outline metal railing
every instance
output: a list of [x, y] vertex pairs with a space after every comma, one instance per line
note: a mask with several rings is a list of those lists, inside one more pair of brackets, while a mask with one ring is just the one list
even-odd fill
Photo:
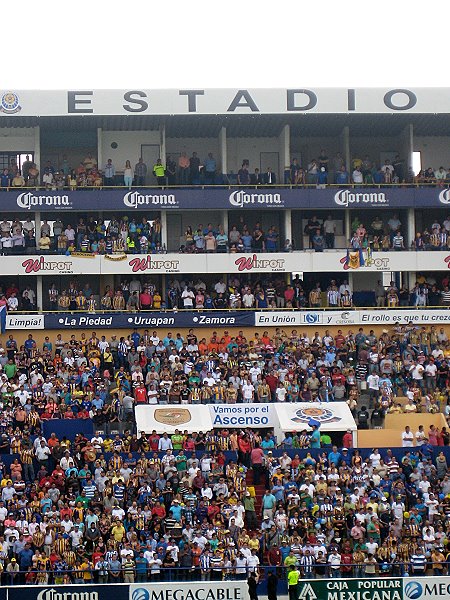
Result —
[[[52, 584], [87, 583], [91, 584], [190, 581], [223, 581], [246, 580], [250, 573], [257, 574], [259, 581], [264, 581], [270, 573], [275, 573], [280, 580], [286, 580], [288, 572], [292, 567], [283, 565], [261, 565], [257, 567], [221, 567], [205, 569], [200, 566], [185, 567], [173, 566], [160, 566], [154, 567], [150, 565], [144, 570], [140, 570], [135, 567], [130, 568], [112, 569], [105, 568], [69, 569], [62, 570], [54, 567], [46, 571], [35, 569], [21, 570], [9, 572], [7, 565], [3, 572], [3, 585], [15, 585], [26, 582], [32, 584]], [[448, 558], [437, 568], [432, 568], [432, 559], [424, 564], [422, 569], [418, 563], [403, 561], [388, 561], [378, 560], [370, 565], [376, 569], [376, 573], [401, 577], [412, 575], [428, 576], [445, 575], [450, 571], [450, 562]], [[367, 563], [356, 563], [333, 565], [326, 563], [313, 563], [307, 566], [296, 564], [303, 578], [330, 578], [341, 577], [358, 579], [366, 576]], [[47, 580], [41, 581], [44, 576]]]
[[346, 188], [350, 189], [359, 188], [371, 188], [375, 189], [388, 188], [450, 188], [450, 181], [443, 181], [422, 182], [414, 181], [416, 182], [388, 183], [346, 183], [342, 184], [338, 183], [326, 183], [328, 184], [309, 183], [243, 184], [226, 182], [214, 184], [197, 183], [193, 184], [159, 185], [137, 185], [125, 186], [124, 184], [118, 185], [107, 185], [75, 186], [71, 186], [66, 184], [62, 187], [41, 185], [17, 186], [12, 186], [0, 187], [0, 191], [18, 191], [23, 190], [50, 191], [78, 191], [89, 190], [93, 191], [104, 190], [118, 190], [141, 189], [157, 190], [168, 189], [232, 189], [236, 188], [253, 189], [316, 189], [319, 185], [321, 189], [326, 188]]
[[[158, 308], [130, 310], [100, 309], [90, 312], [86, 309], [72, 309], [66, 308], [55, 311], [49, 310], [22, 310], [8, 311], [8, 315], [61, 314], [70, 314], [74, 313], [93, 314], [113, 314], [156, 313], [165, 313], [169, 315], [173, 313], [222, 313], [226, 312], [235, 313], [274, 312], [280, 312], [291, 313], [295, 312], [306, 313], [314, 312], [314, 313], [330, 311], [334, 312], [339, 311], [345, 312], [369, 310], [374, 312], [379, 311], [406, 311], [411, 310], [415, 311], [426, 310], [450, 310], [450, 305], [438, 305], [436, 306], [402, 306], [394, 307], [364, 306], [338, 307], [288, 308], [284, 307], [276, 308], [259, 308], [255, 307], [249, 308], [223, 308], [219, 309], [213, 308], [178, 308], [174, 309], [166, 307]], [[315, 325], [323, 325], [321, 322]]]

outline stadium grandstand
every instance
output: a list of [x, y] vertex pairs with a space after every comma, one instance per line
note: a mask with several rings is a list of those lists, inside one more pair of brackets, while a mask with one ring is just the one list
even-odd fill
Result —
[[1, 91], [0, 96], [0, 395], [0, 600], [19, 592], [38, 600], [100, 600], [113, 589], [120, 600], [236, 600], [289, 594], [290, 600], [417, 600], [445, 596], [450, 563], [450, 310], [450, 117], [447, 110], [450, 89], [338, 89]]

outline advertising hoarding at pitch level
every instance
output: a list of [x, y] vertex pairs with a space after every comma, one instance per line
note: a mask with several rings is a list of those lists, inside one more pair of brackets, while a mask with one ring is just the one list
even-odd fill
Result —
[[148, 584], [138, 584], [130, 585], [129, 600], [248, 600], [248, 589], [246, 581], [227, 581], [219, 582], [209, 581], [207, 582], [172, 582], [161, 584], [156, 583]]
[[[7, 591], [8, 596], [7, 600], [110, 600], [111, 596], [111, 586], [104, 585], [100, 584], [96, 585], [86, 585], [60, 585], [36, 586], [32, 585], [22, 586], [14, 586], [6, 588], [0, 588], [0, 600], [4, 600], [2, 594]], [[114, 584], [114, 600], [129, 600], [129, 586], [124, 584]]]
[[300, 580], [299, 587], [298, 600], [403, 600], [403, 583], [401, 578], [375, 578], [366, 579], [344, 579]]

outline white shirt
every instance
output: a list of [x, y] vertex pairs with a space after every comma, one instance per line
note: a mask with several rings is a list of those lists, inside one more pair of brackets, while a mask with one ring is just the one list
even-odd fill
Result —
[[253, 398], [254, 386], [251, 384], [245, 384], [245, 382], [242, 386], [242, 390], [243, 398], [246, 399], [251, 399]]
[[416, 445], [419, 446], [423, 445], [424, 444], [426, 440], [426, 436], [424, 431], [420, 431], [418, 430], [415, 434], [416, 441]]
[[402, 447], [411, 447], [413, 446], [414, 436], [412, 432], [410, 430], [409, 432], [403, 431], [402, 434]]
[[214, 287], [216, 293], [218, 294], [222, 293], [223, 295], [226, 291], [226, 284], [223, 282], [217, 282]]
[[158, 449], [161, 451], [165, 451], [168, 449], [173, 449], [172, 442], [170, 438], [168, 436], [167, 438], [161, 437], [159, 440], [158, 445]]

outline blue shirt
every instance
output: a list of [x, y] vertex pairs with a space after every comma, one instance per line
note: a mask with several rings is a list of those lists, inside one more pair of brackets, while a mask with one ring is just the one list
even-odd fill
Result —
[[206, 172], [214, 172], [216, 169], [216, 162], [214, 158], [207, 158], [204, 162], [204, 167]]
[[318, 429], [317, 429], [313, 431], [311, 435], [311, 448], [320, 448], [320, 433]]
[[348, 172], [346, 171], [339, 171], [336, 175], [336, 183], [339, 184], [344, 184], [348, 183], [349, 177]]
[[136, 572], [139, 573], [145, 573], [147, 572], [148, 564], [147, 560], [143, 557], [138, 556], [135, 561], [136, 567]]
[[274, 449], [275, 446], [273, 440], [263, 440], [261, 443], [261, 447], [264, 451], [266, 454], [266, 451], [270, 451], [268, 450]]
[[338, 452], [330, 452], [328, 455], [328, 459], [330, 464], [334, 462], [335, 466], [339, 466], [339, 465], [341, 458], [341, 454]]
[[182, 509], [180, 505], [179, 504], [177, 505], [172, 505], [170, 508], [171, 513], [172, 511], [173, 518], [177, 520], [179, 522], [181, 521]]

